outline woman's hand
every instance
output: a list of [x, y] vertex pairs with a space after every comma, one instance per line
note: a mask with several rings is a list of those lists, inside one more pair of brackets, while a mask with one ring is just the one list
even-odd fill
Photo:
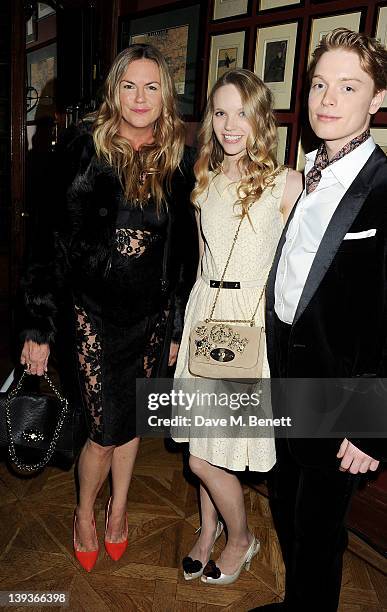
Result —
[[26, 365], [29, 373], [35, 375], [42, 376], [47, 370], [48, 359], [50, 352], [49, 344], [39, 344], [31, 340], [26, 340], [23, 347], [20, 360], [21, 364]]
[[170, 345], [170, 350], [169, 355], [168, 366], [171, 367], [176, 363], [179, 347], [179, 343], [172, 341]]

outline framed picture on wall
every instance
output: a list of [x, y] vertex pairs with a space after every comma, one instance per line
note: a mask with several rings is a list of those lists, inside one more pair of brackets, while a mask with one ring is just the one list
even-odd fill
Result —
[[289, 153], [289, 147], [291, 127], [290, 125], [280, 125], [277, 129], [278, 142], [277, 147], [277, 160], [279, 164], [286, 164], [288, 159]]
[[213, 20], [223, 19], [246, 14], [248, 13], [249, 0], [214, 0], [213, 15]]
[[274, 108], [278, 110], [289, 110], [291, 106], [293, 82], [293, 77], [297, 39], [298, 21], [284, 24], [267, 27], [263, 27], [257, 28], [254, 71], [265, 83], [272, 91], [274, 98]]
[[268, 10], [277, 8], [282, 7], [292, 7], [292, 5], [294, 5], [301, 4], [301, 0], [259, 0], [258, 5], [258, 10], [262, 11], [263, 10]]
[[371, 134], [375, 141], [382, 149], [387, 156], [387, 127], [376, 127], [370, 129]]
[[[387, 44], [387, 6], [379, 7], [377, 16], [375, 36], [385, 47]], [[387, 94], [382, 105], [382, 109], [387, 107]]]
[[344, 27], [354, 31], [359, 32], [361, 18], [362, 12], [354, 12], [352, 13], [348, 13], [329, 16], [328, 17], [314, 18], [312, 20], [309, 44], [308, 63], [310, 62], [312, 54], [322, 37], [336, 28]]
[[28, 44], [37, 40], [37, 23], [35, 15], [32, 15], [30, 19], [26, 22], [26, 44]]
[[131, 19], [123, 18], [121, 22], [121, 49], [135, 43], [150, 43], [159, 49], [165, 58], [173, 76], [182, 114], [192, 117], [195, 113], [195, 100], [197, 92], [196, 82], [200, 13], [200, 4], [196, 4], [182, 8], [155, 14], [154, 12]]
[[225, 34], [211, 36], [211, 45], [208, 78], [208, 84], [207, 93], [208, 95], [212, 87], [219, 77], [229, 70], [239, 67], [243, 67], [243, 63], [245, 40], [245, 31], [239, 31]]
[[28, 81], [27, 94], [27, 121], [36, 121], [45, 118], [50, 117], [54, 118], [56, 108], [55, 103], [55, 91], [57, 71], [57, 49], [56, 42], [36, 50], [27, 53], [27, 77]]
[[56, 12], [54, 8], [43, 2], [38, 2], [38, 11], [37, 15], [38, 19], [41, 19], [49, 16], [56, 13], [54, 12]]

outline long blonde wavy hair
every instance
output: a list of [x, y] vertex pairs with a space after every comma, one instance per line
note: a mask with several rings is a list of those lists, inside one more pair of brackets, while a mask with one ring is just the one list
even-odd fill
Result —
[[[156, 202], [158, 211], [165, 198], [165, 190], [170, 191], [172, 175], [179, 165], [183, 155], [185, 135], [184, 125], [178, 114], [175, 87], [164, 57], [154, 46], [146, 44], [134, 44], [123, 50], [114, 61], [105, 82], [104, 100], [94, 116], [93, 137], [97, 155], [115, 169], [120, 179], [127, 200], [132, 203], [145, 204], [149, 192]], [[135, 151], [127, 139], [119, 135], [119, 130], [121, 121], [120, 84], [128, 65], [138, 59], [149, 59], [157, 64], [160, 72], [162, 103], [162, 112], [155, 125], [154, 142], [149, 145], [143, 145], [139, 151]]]
[[247, 139], [246, 154], [239, 159], [239, 166], [242, 176], [238, 188], [238, 199], [236, 205], [241, 204], [241, 216], [248, 215], [248, 210], [251, 204], [259, 199], [263, 191], [267, 186], [272, 185], [280, 167], [276, 159], [277, 133], [276, 123], [272, 107], [272, 94], [263, 81], [250, 71], [245, 69], [235, 69], [227, 72], [218, 79], [210, 93], [199, 135], [200, 152], [194, 168], [196, 180], [196, 184], [191, 196], [194, 205], [198, 197], [208, 188], [210, 175], [210, 171], [221, 173], [224, 152], [214, 133], [212, 123], [214, 112], [214, 96], [217, 90], [225, 85], [231, 84], [236, 87], [241, 97], [245, 114], [252, 128], [252, 132]]

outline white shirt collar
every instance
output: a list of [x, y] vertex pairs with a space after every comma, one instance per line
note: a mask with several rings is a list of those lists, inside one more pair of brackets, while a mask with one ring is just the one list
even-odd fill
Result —
[[[376, 147], [374, 140], [371, 135], [367, 140], [352, 151], [339, 160], [328, 166], [322, 172], [322, 176], [330, 172], [333, 174], [337, 181], [341, 183], [346, 190], [349, 187]], [[305, 155], [306, 161], [305, 174], [310, 170], [313, 165], [317, 152], [317, 148], [316, 150]]]

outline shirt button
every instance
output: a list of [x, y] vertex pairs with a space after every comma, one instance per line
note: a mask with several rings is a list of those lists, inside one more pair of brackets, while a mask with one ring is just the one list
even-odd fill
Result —
[[109, 211], [105, 208], [103, 207], [99, 209], [99, 215], [102, 217], [107, 216], [108, 212]]

